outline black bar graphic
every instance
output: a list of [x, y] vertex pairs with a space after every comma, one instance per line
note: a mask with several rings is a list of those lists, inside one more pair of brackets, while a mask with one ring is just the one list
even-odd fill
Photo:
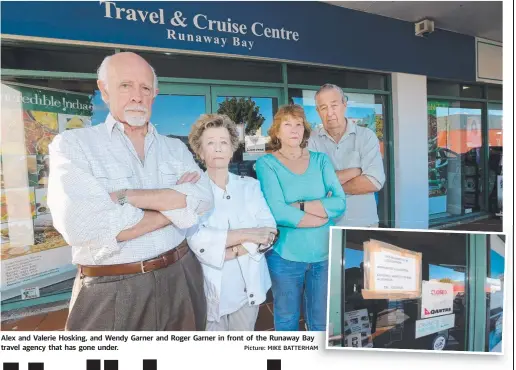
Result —
[[87, 362], [87, 370], [101, 370], [101, 360], [99, 359], [88, 359]]
[[281, 370], [281, 359], [268, 359], [267, 362], [267, 370]]
[[157, 370], [157, 360], [155, 359], [144, 359], [143, 362], [143, 370]]
[[104, 370], [118, 370], [118, 360], [104, 360]]
[[19, 370], [19, 363], [3, 363], [3, 370]]
[[28, 370], [44, 370], [44, 363], [29, 363], [28, 366]]

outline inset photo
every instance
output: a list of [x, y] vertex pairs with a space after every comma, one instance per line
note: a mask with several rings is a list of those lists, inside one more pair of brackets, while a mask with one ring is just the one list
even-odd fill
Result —
[[426, 351], [439, 351], [502, 354], [505, 261], [505, 235], [496, 233], [427, 230], [423, 231], [367, 228], [347, 228], [331, 227], [329, 285], [326, 345], [328, 349], [342, 349]]

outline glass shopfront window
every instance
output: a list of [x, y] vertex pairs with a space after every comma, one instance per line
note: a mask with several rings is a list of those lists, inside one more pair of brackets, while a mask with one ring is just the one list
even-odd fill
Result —
[[482, 133], [484, 104], [475, 102], [428, 100], [428, 148], [429, 209], [430, 219], [469, 214], [483, 209], [484, 192], [483, 185], [483, 167], [482, 163], [483, 149]]
[[272, 125], [274, 115], [277, 111], [281, 100], [281, 93], [279, 89], [263, 89], [236, 87], [212, 87], [212, 110], [220, 114], [226, 114], [236, 122], [240, 133], [240, 145], [233, 157], [230, 167], [230, 172], [241, 175], [250, 176], [256, 178], [256, 174], [254, 164], [259, 157], [271, 152], [269, 144], [270, 142], [268, 131]]
[[[1, 223], [2, 304], [9, 304], [9, 310], [23, 301], [20, 290], [38, 281], [40, 299], [60, 293], [70, 293], [76, 269], [71, 263], [70, 247], [52, 226], [52, 219], [46, 204], [46, 190], [48, 175], [48, 145], [56, 135], [65, 130], [102, 124], [109, 112], [98, 90], [95, 73], [105, 56], [115, 53], [114, 48], [105, 48], [13, 42], [2, 45], [2, 69], [5, 73], [2, 77], [2, 146], [0, 154], [0, 169], [2, 218]], [[288, 65], [289, 81], [284, 81], [284, 64], [232, 58], [208, 57], [159, 52], [141, 52], [155, 69], [160, 79], [159, 92], [153, 105], [151, 120], [161, 134], [180, 139], [188, 146], [188, 135], [195, 120], [203, 113], [224, 113], [235, 119], [241, 133], [241, 144], [230, 165], [230, 172], [255, 177], [254, 164], [256, 159], [270, 150], [268, 132], [278, 107], [290, 101], [279, 83], [317, 84], [326, 78], [354, 89], [372, 89], [385, 91], [386, 95], [362, 93], [349, 94], [348, 117], [357, 123], [373, 130], [379, 139], [387, 176], [388, 168], [386, 129], [387, 79], [385, 74]], [[381, 226], [387, 226], [389, 221], [388, 182], [377, 196]], [[313, 90], [290, 90], [292, 98], [312, 96], [312, 103], [304, 104], [311, 123], [321, 124], [313, 105]], [[40, 59], [29, 56], [43, 53], [47, 58]], [[14, 268], [22, 264], [22, 269]]]
[[[376, 197], [378, 206], [378, 212], [381, 226], [385, 227], [389, 226], [389, 189], [390, 185], [389, 178], [389, 159], [387, 151], [388, 136], [386, 124], [386, 96], [377, 94], [353, 93], [345, 93], [348, 98], [347, 117], [348, 120], [355, 123], [360, 126], [368, 128], [374, 132], [379, 140], [380, 150], [383, 160], [386, 177], [386, 181], [384, 186], [380, 192], [376, 193]], [[296, 89], [289, 89], [289, 101], [300, 105], [304, 108], [307, 118], [313, 129], [323, 125], [316, 110], [315, 101], [315, 96], [316, 90]]]
[[489, 212], [496, 214], [501, 214], [502, 210], [502, 189], [503, 181], [502, 173], [503, 145], [503, 108], [502, 104], [490, 104], [488, 106], [488, 143], [489, 147], [488, 176], [489, 181], [488, 196]]
[[[47, 205], [47, 191], [49, 171], [49, 155], [48, 147], [56, 135], [66, 130], [90, 126], [97, 109], [94, 103], [94, 98], [97, 93], [95, 81], [78, 81], [20, 80], [8, 81], [3, 79], [1, 89], [2, 112], [1, 131], [1, 205], [2, 209], [1, 230], [1, 287], [3, 303], [20, 301], [30, 298], [43, 298], [71, 290], [72, 283], [70, 279], [75, 276], [75, 268], [71, 263], [71, 251], [66, 242], [53, 226], [52, 217]], [[23, 291], [27, 285], [40, 287], [37, 293], [33, 290]]]
[[[56, 135], [66, 130], [91, 126], [103, 123], [110, 111], [101, 98], [95, 80], [29, 79], [8, 78], [2, 80], [1, 163], [1, 196], [0, 201], [2, 210], [1, 229], [2, 304], [24, 301], [19, 292], [27, 286], [39, 286], [39, 299], [57, 294], [71, 291], [75, 268], [71, 263], [71, 251], [66, 242], [53, 226], [52, 218], [46, 202], [49, 171], [48, 146]], [[163, 93], [156, 98], [151, 119], [161, 134], [180, 138], [185, 143], [191, 126], [199, 115], [206, 112], [206, 96], [194, 91], [181, 95], [164, 86]]]
[[[56, 277], [56, 281], [50, 280], [42, 285], [40, 291], [40, 297], [56, 293], [53, 283], [71, 279], [74, 275], [70, 248], [62, 237], [52, 226], [52, 220], [46, 201], [49, 167], [48, 146], [56, 135], [66, 130], [103, 124], [110, 110], [103, 101], [95, 80], [37, 79], [10, 78], [2, 80], [2, 141], [0, 157], [1, 167], [0, 175], [2, 190], [1, 202], [2, 212], [1, 228], [2, 298], [8, 302], [21, 301], [20, 290], [26, 284], [50, 275]], [[212, 112], [230, 114], [240, 112], [238, 123], [242, 129], [242, 145], [231, 168], [232, 173], [254, 176], [253, 164], [257, 157], [265, 153], [268, 140], [267, 131], [281, 99], [281, 89], [265, 89], [160, 83], [160, 92], [154, 101], [151, 120], [160, 134], [182, 140], [188, 147], [188, 138], [192, 125], [201, 114]], [[72, 282], [60, 283], [60, 291], [70, 291]], [[251, 116], [245, 109], [252, 109], [256, 114]], [[246, 117], [250, 116], [256, 118], [249, 123]]]

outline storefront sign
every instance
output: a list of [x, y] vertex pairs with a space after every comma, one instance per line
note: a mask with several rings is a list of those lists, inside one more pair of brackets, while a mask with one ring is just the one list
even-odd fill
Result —
[[421, 293], [421, 254], [407, 250], [376, 240], [372, 240], [364, 244], [365, 286], [362, 292], [364, 299], [387, 299], [418, 298]]
[[[439, 78], [451, 78], [464, 81], [475, 81], [475, 37], [441, 30], [431, 35], [431, 44], [422, 38], [414, 37], [414, 29], [411, 23], [317, 2], [228, 2], [223, 5], [219, 2], [143, 2], [103, 1], [60, 2], [58, 6], [52, 2], [41, 1], [28, 3], [8, 2], [2, 4], [2, 38], [37, 37], [68, 42], [89, 42], [99, 44], [139, 46], [157, 48], [167, 51], [175, 50], [247, 56], [279, 60], [286, 60], [376, 70], [419, 74]], [[341, 36], [343, 44], [337, 45], [333, 40]], [[302, 14], [295, 17], [290, 14]]]
[[416, 321], [415, 330], [415, 339], [419, 338], [445, 330], [453, 328], [455, 323], [455, 317], [454, 313], [449, 315], [442, 316], [426, 319]]
[[23, 107], [24, 110], [48, 112], [64, 114], [71, 114], [83, 116], [91, 116], [93, 111], [93, 107], [90, 95], [55, 91], [30, 86], [15, 84], [9, 84], [8, 87], [2, 85], [1, 102], [2, 106], [18, 104]]
[[433, 282], [423, 281], [422, 288], [421, 319], [444, 315], [446, 315], [453, 313], [453, 305], [454, 293], [453, 284], [447, 283]]
[[[300, 37], [299, 32], [286, 29], [284, 27], [278, 28], [269, 27], [262, 22], [256, 21], [249, 25], [228, 18], [224, 19], [214, 19], [198, 12], [189, 19], [181, 10], [173, 10], [173, 16], [169, 13], [165, 14], [165, 9], [160, 8], [152, 12], [148, 11], [148, 5], [143, 9], [139, 9], [134, 6], [130, 8], [119, 6], [114, 2], [106, 1], [101, 1], [104, 17], [117, 21], [125, 21], [135, 23], [165, 25], [166, 39], [171, 40], [192, 43], [203, 43], [216, 45], [222, 48], [230, 44], [234, 47], [240, 47], [252, 50], [255, 41], [243, 38], [252, 35], [260, 38], [277, 39], [295, 42], [299, 41]], [[203, 31], [211, 35], [203, 35], [198, 32]], [[225, 36], [216, 36], [221, 34]]]

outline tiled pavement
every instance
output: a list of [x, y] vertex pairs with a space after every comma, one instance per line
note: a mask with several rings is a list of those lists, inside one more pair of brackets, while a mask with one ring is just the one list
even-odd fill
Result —
[[1, 331], [63, 331], [68, 313], [68, 309], [61, 309], [61, 310], [44, 313], [13, 320], [2, 321], [1, 326]]
[[[19, 319], [3, 321], [1, 324], [1, 331], [63, 331], [68, 313], [68, 309], [61, 309], [61, 310], [44, 313]], [[266, 302], [260, 306], [258, 318], [256, 323], [255, 330], [260, 331], [274, 331], [273, 316], [273, 304]], [[305, 330], [303, 321], [301, 319], [299, 329], [303, 331]]]
[[477, 221], [466, 223], [460, 223], [450, 226], [446, 226], [441, 229], [445, 230], [477, 231], [482, 232], [496, 232], [503, 233], [503, 222], [501, 218], [495, 217], [491, 218], [485, 219]]

